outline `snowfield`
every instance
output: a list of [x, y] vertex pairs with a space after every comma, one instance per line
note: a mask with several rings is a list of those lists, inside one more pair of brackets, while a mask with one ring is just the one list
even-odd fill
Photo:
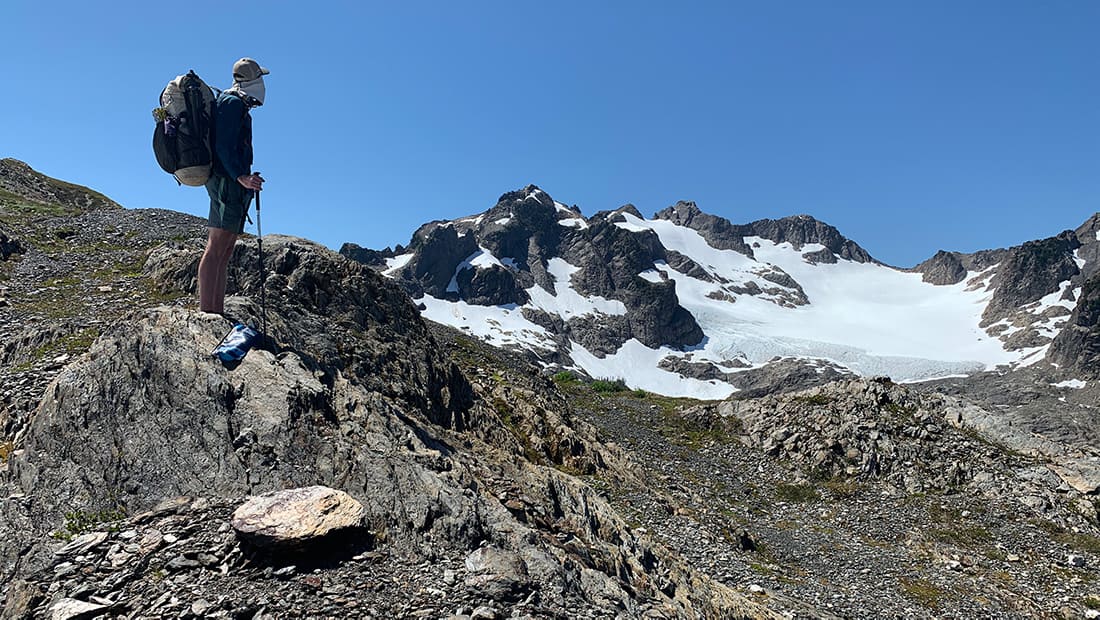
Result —
[[[755, 237], [745, 237], [756, 258], [710, 246], [697, 231], [663, 220], [647, 220], [626, 213], [616, 225], [630, 232], [654, 231], [663, 245], [692, 259], [716, 280], [710, 283], [688, 276], [661, 261], [637, 275], [649, 281], [674, 280], [681, 305], [693, 315], [707, 337], [691, 354], [694, 362], [739, 359], [758, 367], [779, 356], [828, 361], [865, 376], [885, 375], [903, 383], [963, 375], [1005, 364], [1029, 364], [1041, 359], [1045, 348], [1010, 351], [978, 325], [992, 296], [987, 273], [970, 273], [959, 285], [937, 286], [923, 282], [922, 276], [881, 265], [839, 259], [834, 264], [808, 262], [803, 255], [825, 249], [813, 243], [800, 248]], [[601, 358], [573, 342], [569, 353], [576, 367], [597, 378], [622, 378], [629, 386], [667, 395], [714, 399], [728, 397], [736, 389], [726, 383], [685, 378], [657, 367], [662, 358], [687, 354], [670, 348], [655, 350], [631, 339], [614, 354]], [[525, 318], [519, 306], [484, 307], [426, 297], [417, 300], [425, 305], [424, 317], [462, 329], [495, 345], [554, 350], [553, 335]], [[576, 317], [626, 314], [627, 309], [620, 301], [582, 294], [572, 287], [572, 276], [579, 268], [555, 257], [547, 265], [555, 283], [551, 292], [537, 285], [528, 289], [528, 306], [568, 320]], [[451, 290], [457, 290], [457, 272], [497, 265], [515, 266], [508, 257], [494, 257], [483, 247], [457, 268]], [[765, 273], [788, 273], [801, 287], [809, 303], [797, 306], [798, 290], [765, 279]], [[1064, 289], [1029, 308], [1037, 314], [1055, 305], [1070, 307], [1061, 297]], [[756, 296], [732, 290], [753, 283], [764, 292]], [[409, 260], [404, 255], [390, 261], [386, 273], [393, 272]], [[564, 226], [587, 227], [583, 218], [571, 218], [558, 222]]]

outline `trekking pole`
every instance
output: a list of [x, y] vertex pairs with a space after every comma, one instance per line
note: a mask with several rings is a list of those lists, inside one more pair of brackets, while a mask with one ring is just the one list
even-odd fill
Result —
[[[262, 330], [265, 337], [268, 337], [266, 313], [265, 269], [262, 242], [261, 212], [260, 197], [260, 190], [254, 190], [257, 218], [256, 217], [258, 246], [261, 295]], [[257, 171], [252, 174], [259, 174]]]

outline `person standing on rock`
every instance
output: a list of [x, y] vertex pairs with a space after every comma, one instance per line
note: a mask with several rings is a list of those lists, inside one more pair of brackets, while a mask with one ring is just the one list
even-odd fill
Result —
[[200, 311], [223, 314], [228, 264], [238, 237], [243, 231], [249, 205], [255, 193], [261, 191], [264, 178], [250, 171], [253, 160], [251, 109], [262, 105], [265, 98], [265, 86], [263, 76], [270, 73], [251, 58], [242, 58], [233, 65], [233, 84], [218, 97], [215, 104], [215, 141], [213, 171], [206, 186], [210, 199], [207, 245], [199, 265], [198, 275]]

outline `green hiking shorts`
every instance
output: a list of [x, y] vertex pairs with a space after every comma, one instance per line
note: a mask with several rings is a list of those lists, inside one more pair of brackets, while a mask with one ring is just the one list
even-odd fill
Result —
[[218, 175], [212, 175], [205, 185], [210, 197], [210, 209], [208, 219], [208, 226], [226, 230], [239, 234], [243, 233], [248, 208], [252, 198], [253, 192], [232, 179]]

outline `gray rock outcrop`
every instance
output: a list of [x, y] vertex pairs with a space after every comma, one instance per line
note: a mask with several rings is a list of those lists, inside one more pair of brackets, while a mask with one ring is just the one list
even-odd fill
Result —
[[403, 279], [411, 296], [418, 297], [425, 293], [440, 298], [448, 297], [448, 288], [459, 264], [479, 249], [474, 235], [461, 232], [451, 225], [436, 223], [424, 225], [415, 233], [409, 249], [416, 251], [416, 256], [402, 269]]
[[673, 223], [693, 229], [700, 233], [712, 247], [736, 251], [753, 258], [752, 250], [744, 241], [744, 232], [743, 227], [735, 226], [727, 219], [702, 212], [693, 201], [678, 201], [676, 204], [656, 213], [654, 218], [667, 220]]
[[[640, 272], [654, 268], [655, 261], [685, 261], [683, 256], [668, 257], [654, 232], [633, 232], [617, 226], [625, 212], [641, 217], [631, 204], [614, 211], [598, 213], [586, 221], [578, 211], [556, 203], [547, 193], [533, 185], [502, 195], [495, 206], [479, 216], [428, 224], [416, 232], [406, 251], [415, 254], [405, 266], [390, 274], [415, 298], [423, 294], [484, 306], [525, 305], [529, 299], [527, 289], [536, 285], [553, 294], [561, 294], [565, 288], [574, 288], [579, 294], [623, 302], [627, 311], [625, 316], [566, 316], [536, 321], [540, 324], [558, 324], [556, 334], [566, 329], [572, 339], [597, 355], [612, 353], [632, 337], [651, 347], [669, 346], [679, 348], [698, 344], [704, 335], [692, 315], [679, 304], [673, 281], [654, 283], [637, 277]], [[341, 253], [379, 270], [396, 251], [370, 252], [346, 243]], [[577, 268], [568, 281], [558, 281], [549, 273], [550, 261], [559, 258]], [[481, 248], [506, 264], [462, 265]], [[584, 223], [576, 227], [558, 223], [569, 220]], [[563, 346], [560, 355], [568, 355], [568, 348]]]
[[1083, 279], [1088, 279], [1100, 271], [1100, 211], [1084, 222], [1075, 231], [1075, 235], [1082, 245], [1078, 250], [1078, 257], [1085, 262], [1081, 269]]
[[703, 213], [694, 202], [682, 201], [655, 214], [655, 219], [662, 219], [694, 229], [701, 234], [712, 247], [737, 251], [750, 257], [754, 256], [752, 249], [744, 241], [745, 237], [758, 236], [778, 243], [790, 243], [797, 250], [808, 244], [819, 244], [825, 246], [824, 250], [812, 253], [807, 257], [813, 262], [835, 263], [836, 257], [857, 262], [875, 262], [868, 252], [854, 242], [846, 238], [834, 227], [819, 221], [808, 215], [799, 215], [776, 220], [766, 219], [758, 220], [746, 225], [732, 225], [727, 219]]
[[916, 266], [914, 270], [921, 273], [925, 282], [938, 285], [952, 285], [962, 281], [967, 276], [967, 270], [958, 253], [940, 250], [931, 258]]
[[[740, 228], [743, 236], [758, 236], [779, 243], [791, 243], [794, 248], [798, 249], [807, 244], [821, 244], [831, 253], [843, 259], [863, 263], [871, 263], [876, 262], [869, 253], [856, 243], [846, 238], [834, 227], [819, 221], [808, 215], [798, 215], [777, 220], [765, 219], [753, 222]], [[818, 255], [817, 262], [828, 262]]]
[[1084, 283], [1076, 306], [1066, 326], [1053, 341], [1047, 356], [1048, 360], [1085, 377], [1100, 379], [1100, 273], [1097, 273]]
[[355, 261], [372, 267], [380, 270], [385, 268], [385, 263], [386, 259], [392, 258], [403, 253], [403, 248], [399, 245], [394, 249], [387, 248], [383, 250], [376, 250], [365, 248], [353, 243], [343, 243], [338, 252], [343, 256]]
[[1074, 251], [1081, 245], [1073, 231], [1065, 231], [1058, 236], [1036, 241], [1032, 241], [1011, 249], [998, 269], [995, 280], [996, 290], [983, 315], [983, 323], [987, 325], [1005, 318], [1021, 307], [1057, 291], [1060, 284], [1078, 274], [1079, 270], [1074, 259]]
[[921, 273], [925, 282], [938, 285], [952, 285], [963, 281], [969, 272], [981, 272], [1001, 262], [1009, 254], [1010, 250], [985, 250], [969, 254], [940, 250], [931, 258], [915, 266], [912, 271]]
[[9, 236], [0, 228], [0, 259], [6, 260], [14, 254], [21, 254], [27, 250], [18, 239]]

